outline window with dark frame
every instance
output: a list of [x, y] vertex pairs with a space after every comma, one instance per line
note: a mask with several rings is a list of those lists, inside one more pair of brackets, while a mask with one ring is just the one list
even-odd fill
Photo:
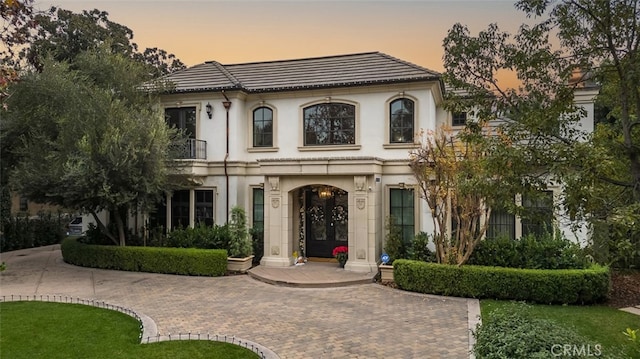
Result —
[[454, 112], [452, 115], [452, 126], [465, 126], [467, 121], [467, 112]]
[[28, 200], [26, 197], [20, 196], [19, 199], [19, 211], [23, 211], [23, 212], [28, 210]]
[[531, 198], [523, 196], [522, 204], [525, 210], [525, 213], [521, 221], [522, 227], [522, 235], [523, 237], [531, 234], [537, 237], [547, 233], [552, 233], [553, 229], [553, 191], [543, 191], [542, 194]]
[[184, 130], [185, 134], [189, 138], [196, 139], [196, 107], [182, 107], [178, 108], [165, 108], [165, 118], [168, 125], [177, 129]]
[[307, 107], [303, 109], [304, 133], [304, 146], [340, 145], [355, 144], [355, 105], [339, 103], [324, 103]]
[[508, 212], [504, 209], [498, 208], [496, 209], [492, 209], [488, 224], [486, 235], [486, 239], [507, 238], [514, 240], [515, 238], [515, 215]]
[[189, 227], [190, 223], [190, 217], [189, 213], [190, 209], [190, 192], [191, 191], [187, 190], [174, 191], [171, 201], [171, 227], [174, 229], [181, 228], [185, 228]]
[[253, 209], [253, 228], [254, 228], [263, 232], [264, 230], [264, 190], [261, 188], [253, 188], [253, 205], [252, 203]]
[[273, 110], [267, 107], [261, 107], [253, 110], [253, 147], [273, 147]]
[[151, 231], [161, 229], [160, 233], [166, 234], [167, 232], [166, 224], [167, 220], [167, 212], [166, 197], [162, 196], [155, 205], [155, 208], [149, 212], [148, 227]]
[[390, 143], [412, 143], [414, 140], [414, 103], [411, 99], [402, 98], [392, 101], [389, 108], [390, 114], [389, 121], [390, 119]]
[[414, 189], [391, 188], [390, 191], [390, 214], [393, 218], [396, 225], [402, 229], [403, 239], [404, 243], [407, 244], [411, 243], [415, 235], [415, 220]]
[[206, 226], [214, 226], [213, 207], [214, 191], [210, 189], [207, 190], [195, 190], [195, 208], [195, 225], [202, 224]]

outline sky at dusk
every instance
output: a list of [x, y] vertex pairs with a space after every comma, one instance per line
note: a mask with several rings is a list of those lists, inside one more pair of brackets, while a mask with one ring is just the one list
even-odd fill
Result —
[[36, 8], [45, 9], [53, 5], [76, 12], [97, 8], [108, 12], [111, 20], [131, 28], [134, 34], [134, 40], [141, 48], [158, 47], [174, 54], [189, 67], [212, 59], [227, 64], [335, 55], [362, 52], [379, 51], [436, 71], [443, 71], [442, 58], [443, 54], [442, 41], [448, 30], [456, 22], [467, 24], [474, 35], [494, 21], [503, 29], [514, 33], [520, 24], [527, 21], [523, 13], [514, 8], [513, 1], [497, 0], [470, 0], [358, 1], [289, 0], [285, 1], [156, 0], [102, 1], [60, 0], [36, 1]]

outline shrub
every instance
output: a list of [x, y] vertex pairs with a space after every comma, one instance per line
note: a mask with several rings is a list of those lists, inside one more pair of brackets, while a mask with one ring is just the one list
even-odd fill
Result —
[[477, 327], [473, 334], [476, 339], [473, 351], [477, 359], [512, 358], [549, 358], [553, 357], [564, 358], [587, 358], [588, 354], [572, 353], [564, 356], [562, 345], [569, 344], [578, 348], [585, 347], [596, 351], [597, 343], [591, 342], [573, 331], [569, 331], [548, 320], [533, 318], [522, 309], [517, 306], [508, 311], [497, 309]]
[[253, 262], [254, 264], [258, 264], [263, 256], [264, 252], [264, 230], [261, 226], [259, 227], [254, 227], [250, 229], [250, 235], [252, 240], [254, 257]]
[[231, 218], [229, 226], [230, 237], [229, 246], [229, 255], [232, 257], [237, 257], [241, 258], [251, 256], [253, 249], [253, 245], [250, 238], [246, 220], [246, 216], [244, 210], [241, 208], [236, 206], [231, 209]]
[[424, 232], [419, 232], [414, 238], [408, 251], [408, 259], [429, 262], [435, 262], [436, 260], [435, 253], [428, 248], [429, 239], [429, 235]]
[[516, 268], [545, 269], [579, 269], [588, 267], [589, 263], [583, 251], [578, 244], [568, 240], [557, 230], [555, 236], [549, 233], [538, 237], [531, 235], [515, 240], [503, 237], [494, 239], [485, 239], [477, 245], [469, 260], [468, 264], [487, 266], [494, 266]]
[[0, 234], [0, 252], [43, 246], [60, 243], [65, 234], [64, 229], [67, 219], [67, 217], [61, 214], [55, 215], [49, 212], [40, 212], [37, 217], [31, 218], [24, 216], [11, 216], [2, 219], [2, 231]]
[[547, 304], [555, 303], [564, 304], [582, 304], [600, 302], [606, 299], [609, 288], [610, 278], [608, 268], [595, 265], [588, 269], [541, 270], [533, 269], [524, 269], [478, 266], [470, 265], [460, 266], [421, 262], [409, 260], [399, 260], [394, 263], [394, 279], [399, 288], [410, 291], [433, 294], [464, 297], [515, 300], [528, 301]]
[[71, 237], [62, 242], [61, 249], [65, 262], [80, 266], [96, 268], [184, 275], [219, 276], [225, 274], [227, 265], [227, 255], [226, 250], [214, 249], [173, 248], [104, 246], [80, 243]]
[[392, 264], [396, 259], [407, 258], [407, 250], [404, 243], [403, 238], [402, 231], [401, 227], [396, 224], [396, 219], [392, 216], [387, 217], [385, 226], [386, 232], [386, 239], [384, 248], [385, 252], [389, 255], [389, 260], [388, 264]]

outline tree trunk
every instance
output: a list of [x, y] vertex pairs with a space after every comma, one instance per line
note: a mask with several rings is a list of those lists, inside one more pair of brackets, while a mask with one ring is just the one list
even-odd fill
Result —
[[110, 233], [106, 227], [99, 218], [97, 214], [94, 210], [91, 210], [90, 213], [93, 217], [97, 224], [101, 232], [108, 238], [113, 241], [114, 244], [118, 245], [118, 242], [116, 238]]
[[119, 208], [114, 211], [115, 213], [115, 218], [117, 230], [118, 231], [119, 243], [120, 246], [125, 246], [126, 237], [125, 233], [124, 222], [122, 216], [121, 208]]

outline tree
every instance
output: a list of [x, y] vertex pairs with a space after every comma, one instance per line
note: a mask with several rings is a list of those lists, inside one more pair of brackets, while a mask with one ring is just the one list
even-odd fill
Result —
[[6, 91], [9, 85], [18, 80], [17, 65], [15, 58], [16, 51], [30, 41], [31, 33], [31, 29], [35, 27], [33, 4], [33, 0], [0, 0], [0, 17], [2, 20], [2, 25], [0, 33], [0, 41], [2, 45], [0, 49], [0, 102], [3, 108], [5, 107], [4, 100], [8, 94]]
[[[167, 179], [170, 161], [169, 150], [174, 134], [167, 126], [157, 98], [153, 92], [141, 91], [140, 86], [149, 76], [145, 66], [121, 54], [114, 53], [108, 43], [96, 49], [78, 54], [71, 65], [48, 59], [43, 60], [40, 72], [33, 71], [24, 76], [19, 83], [11, 87], [10, 106], [2, 125], [2, 138], [20, 139], [10, 151], [18, 160], [11, 177], [17, 191], [34, 201], [82, 209], [92, 214], [105, 235], [121, 246], [125, 244], [126, 217], [130, 211], [149, 208], [170, 187]], [[100, 210], [110, 211], [117, 233], [107, 228], [97, 215]]]
[[112, 21], [108, 17], [108, 13], [97, 9], [75, 13], [68, 10], [52, 7], [48, 12], [38, 14], [34, 17], [38, 25], [28, 47], [23, 49], [19, 54], [20, 58], [27, 60], [29, 64], [37, 69], [41, 69], [43, 59], [47, 56], [52, 56], [54, 60], [74, 62], [74, 58], [83, 52], [108, 44], [112, 52], [126, 56], [147, 65], [149, 78], [154, 78], [164, 74], [185, 68], [184, 64], [172, 54], [157, 48], [148, 48], [141, 52], [138, 51], [138, 45], [132, 41], [134, 34], [130, 28]]
[[[638, 53], [640, 8], [638, 0], [573, 0], [561, 1], [520, 0], [515, 5], [529, 17], [539, 18], [539, 22], [533, 25], [522, 25], [514, 36], [503, 32], [494, 24], [474, 37], [464, 25], [456, 24], [444, 40], [446, 81], [463, 92], [465, 96], [452, 96], [450, 106], [474, 108], [481, 124], [500, 119], [500, 132], [518, 146], [498, 150], [507, 158], [527, 164], [530, 173], [522, 175], [523, 188], [543, 188], [549, 180], [564, 186], [563, 206], [573, 218], [604, 221], [610, 224], [626, 212], [627, 223], [640, 223], [640, 121], [637, 116], [640, 105], [640, 58]], [[576, 91], [590, 86], [598, 82], [602, 89], [596, 101], [607, 110], [606, 121], [598, 124], [593, 134], [580, 131], [579, 124], [584, 112], [574, 102]], [[516, 88], [507, 88], [500, 83], [497, 75], [505, 71], [515, 73], [520, 83]]]
[[[423, 137], [422, 145], [412, 152], [410, 165], [421, 190], [422, 196], [426, 201], [430, 209], [435, 229], [434, 238], [437, 262], [441, 263], [462, 265], [468, 261], [477, 243], [484, 237], [493, 206], [502, 203], [508, 196], [501, 183], [506, 180], [510, 172], [506, 167], [494, 172], [489, 159], [490, 150], [483, 138], [490, 135], [489, 130], [470, 126], [456, 134], [448, 128], [440, 128], [435, 133], [429, 132]], [[448, 230], [451, 222], [451, 231]]]

